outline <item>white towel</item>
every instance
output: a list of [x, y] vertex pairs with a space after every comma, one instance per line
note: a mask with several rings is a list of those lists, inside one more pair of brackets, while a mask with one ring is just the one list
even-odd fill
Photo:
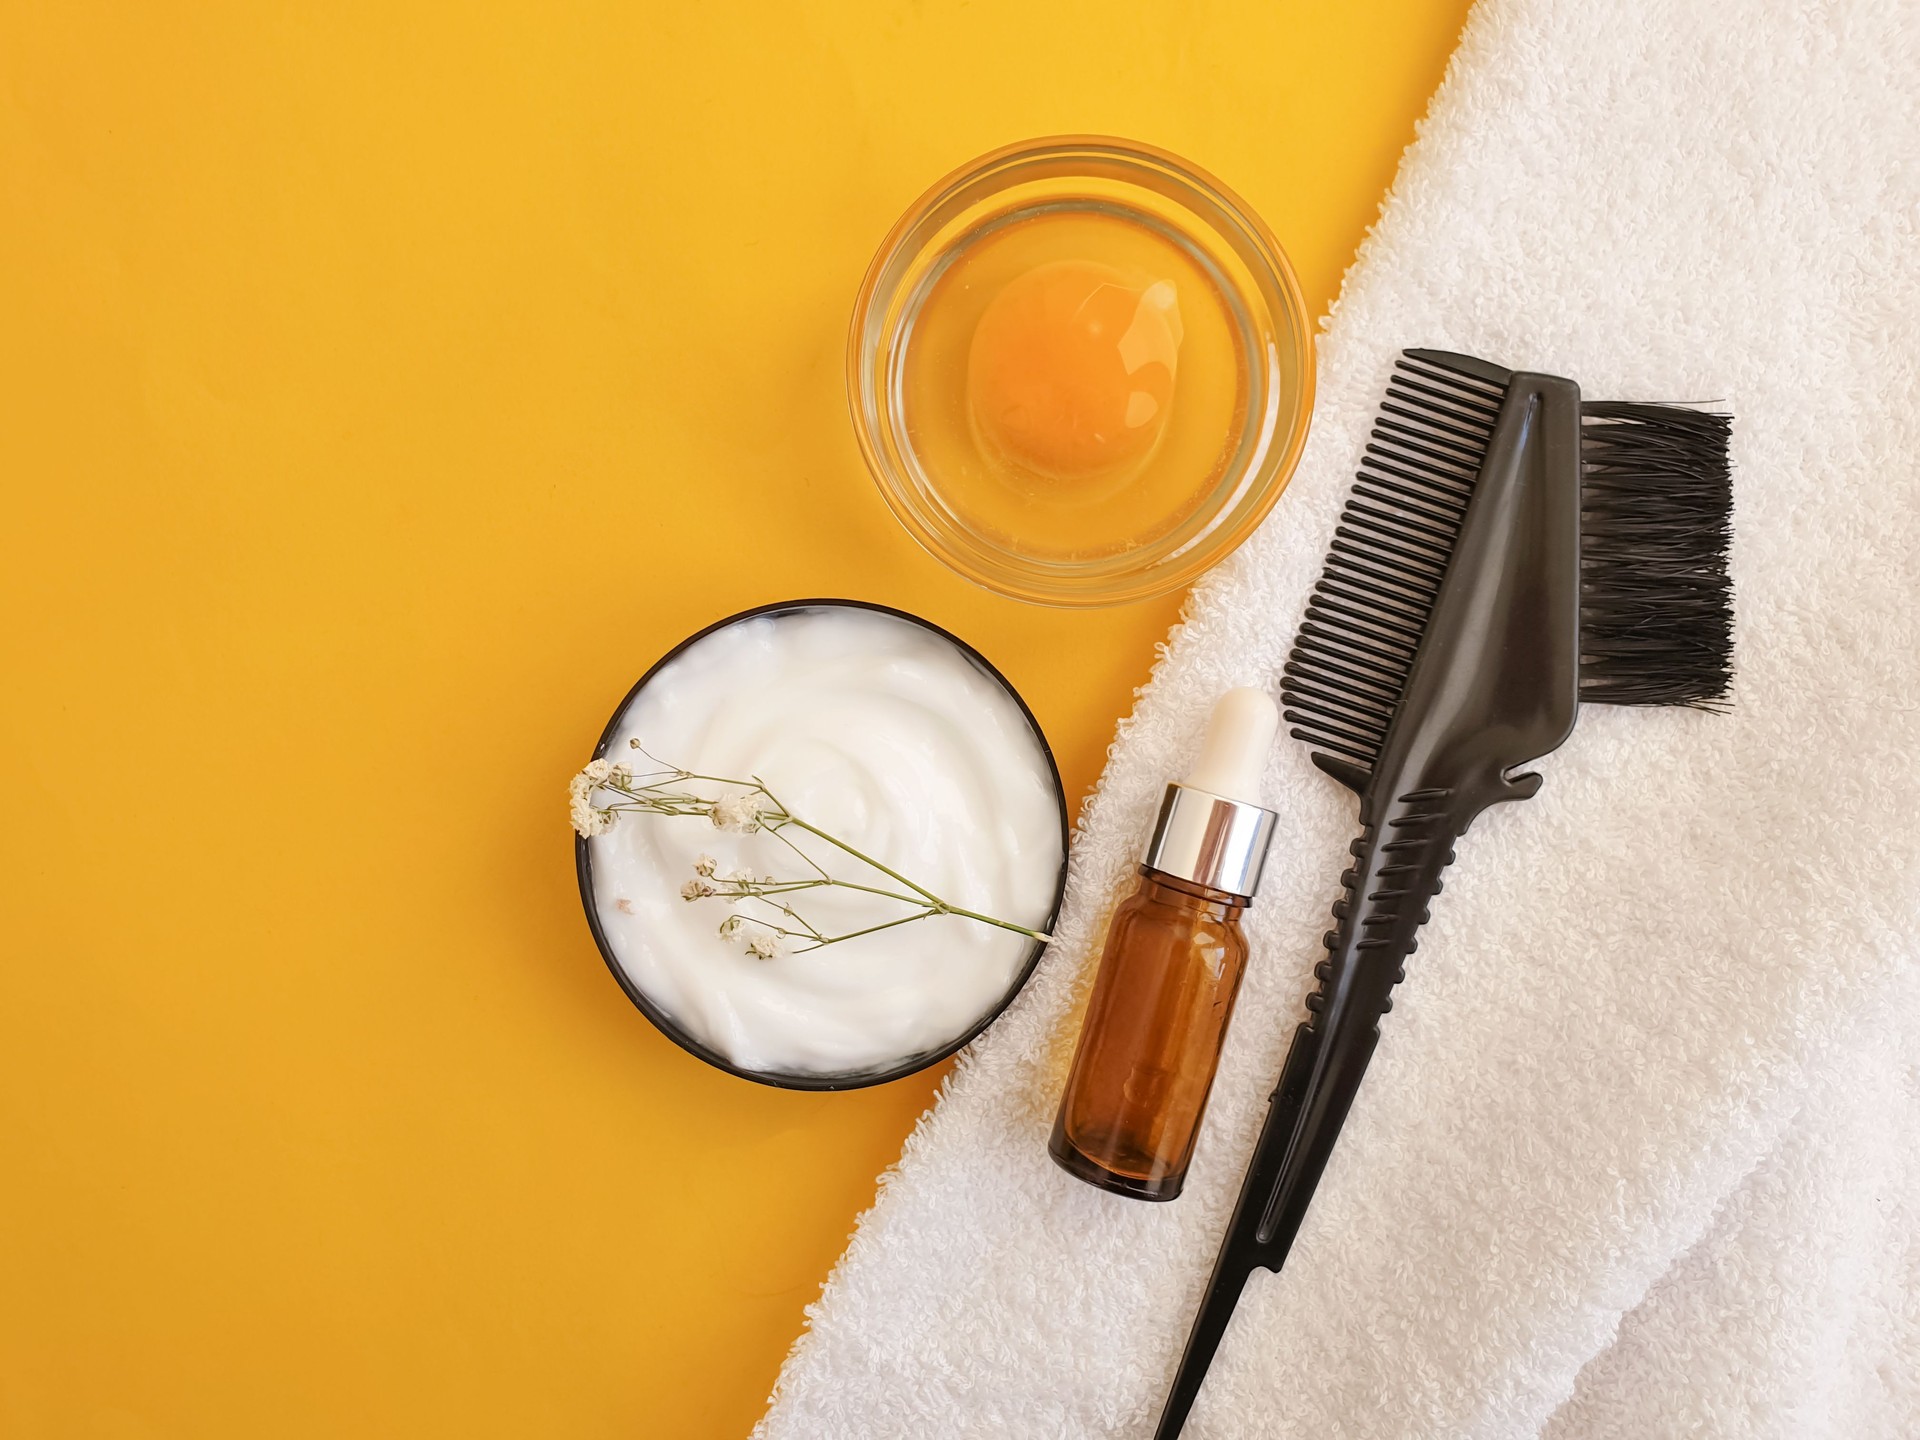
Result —
[[1913, 1436], [1920, 1433], [1920, 747], [1920, 233], [1920, 6], [1901, 0], [1822, 6], [1483, 0], [1324, 336], [1316, 427], [1294, 486], [1253, 542], [1200, 586], [1085, 815], [1061, 937], [1022, 1000], [968, 1053], [861, 1224], [782, 1374], [762, 1440], [1150, 1435], [1302, 1000], [1355, 824], [1353, 801], [1283, 739], [1267, 779], [1283, 823], [1251, 927], [1255, 953], [1186, 1196], [1164, 1207], [1108, 1196], [1066, 1177], [1044, 1151], [1104, 909], [1137, 858], [1162, 784], [1191, 758], [1206, 706], [1231, 683], [1274, 684], [1397, 347], [1428, 344], [1576, 377], [1590, 398], [1725, 401], [1735, 414], [1738, 672], [1731, 716], [1587, 706], [1536, 800], [1487, 812], [1465, 839], [1286, 1270], [1251, 1284], [1188, 1429], [1190, 1436], [1412, 1437]]

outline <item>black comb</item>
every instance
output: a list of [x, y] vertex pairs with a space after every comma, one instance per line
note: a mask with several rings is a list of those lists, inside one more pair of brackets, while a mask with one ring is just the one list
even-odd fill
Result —
[[1282, 1267], [1366, 1067], [1456, 840], [1487, 805], [1537, 794], [1541, 776], [1514, 771], [1565, 741], [1583, 701], [1721, 708], [1731, 677], [1729, 418], [1676, 406], [1582, 402], [1574, 382], [1440, 351], [1409, 350], [1400, 357], [1283, 676], [1284, 716], [1320, 767], [1359, 794], [1361, 826], [1304, 1022], [1297, 1029], [1210, 1283], [1156, 1433], [1159, 1440], [1178, 1436], [1250, 1273]]
[[[1506, 387], [1492, 367], [1436, 352], [1409, 351], [1398, 362], [1319, 582], [1283, 673], [1283, 699], [1291, 733], [1327, 756], [1371, 769], [1433, 607], [1478, 472], [1491, 441]], [[1672, 405], [1594, 402], [1581, 405], [1581, 701], [1719, 709], [1730, 680], [1731, 640], [1729, 418]]]

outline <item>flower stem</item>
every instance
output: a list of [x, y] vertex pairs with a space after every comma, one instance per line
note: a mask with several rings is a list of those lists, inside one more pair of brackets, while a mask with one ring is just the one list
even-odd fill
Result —
[[[707, 817], [721, 823], [715, 808], [723, 802], [669, 787], [692, 781], [757, 792], [767, 802], [756, 827], [785, 845], [819, 877], [782, 881], [738, 880], [724, 883], [705, 893], [733, 900], [759, 899], [806, 929], [804, 934], [752, 916], [739, 917], [783, 936], [812, 940], [804, 949], [815, 949], [940, 915], [951, 915], [1015, 933], [1044, 944], [1051, 940], [1050, 934], [953, 904], [845, 841], [794, 814], [757, 775], [748, 780], [700, 774], [664, 764], [636, 743], [632, 746], [662, 768], [647, 775], [636, 776], [619, 771], [602, 779], [583, 771], [575, 786], [591, 780], [623, 798], [588, 814], [636, 812], [678, 817]], [[826, 936], [776, 896], [833, 885], [917, 907], [913, 913], [836, 936]], [[833, 877], [816, 859], [783, 832], [789, 826], [797, 827], [905, 887], [911, 894]], [[575, 819], [583, 834], [599, 833]]]
[[[977, 912], [948, 902], [894, 870], [827, 832], [821, 830], [781, 807], [782, 823], [790, 823], [814, 835], [904, 885], [926, 902], [929, 914], [950, 914], [1014, 932], [1042, 942], [1050, 941], [1050, 934]], [[833, 880], [832, 884], [882, 895], [893, 893], [847, 881]]]

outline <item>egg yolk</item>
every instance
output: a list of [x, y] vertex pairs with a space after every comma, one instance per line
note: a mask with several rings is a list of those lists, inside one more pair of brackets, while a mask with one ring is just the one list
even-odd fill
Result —
[[968, 361], [968, 393], [976, 438], [1016, 464], [1049, 479], [1069, 481], [1103, 475], [1148, 460], [1162, 436], [1171, 407], [1181, 333], [1176, 287], [1166, 280], [1135, 284], [1112, 266], [1082, 261], [1060, 261], [1039, 266], [1009, 282], [985, 309], [972, 338]]

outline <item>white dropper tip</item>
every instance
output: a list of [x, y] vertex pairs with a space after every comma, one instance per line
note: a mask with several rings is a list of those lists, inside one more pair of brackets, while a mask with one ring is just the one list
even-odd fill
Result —
[[1260, 806], [1261, 781], [1280, 717], [1271, 697], [1262, 689], [1238, 687], [1223, 694], [1213, 708], [1198, 761], [1182, 784], [1231, 800]]

